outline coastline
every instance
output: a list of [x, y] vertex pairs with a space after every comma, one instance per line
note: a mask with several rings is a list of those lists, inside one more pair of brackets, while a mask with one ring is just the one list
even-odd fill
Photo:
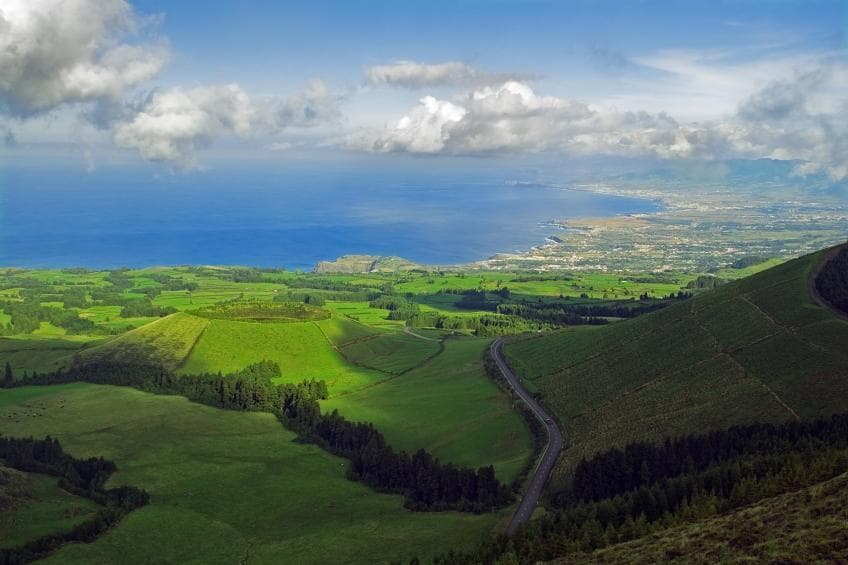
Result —
[[467, 266], [475, 269], [498, 270], [633, 272], [707, 272], [719, 270], [744, 257], [758, 256], [788, 259], [844, 242], [848, 227], [848, 204], [842, 199], [821, 194], [817, 200], [801, 201], [804, 190], [791, 183], [751, 183], [742, 191], [733, 179], [709, 179], [701, 182], [684, 182], [677, 180], [630, 181], [613, 184], [607, 182], [555, 188], [620, 197], [647, 199], [659, 205], [655, 212], [558, 220], [557, 242], [550, 239], [523, 252], [498, 254]]

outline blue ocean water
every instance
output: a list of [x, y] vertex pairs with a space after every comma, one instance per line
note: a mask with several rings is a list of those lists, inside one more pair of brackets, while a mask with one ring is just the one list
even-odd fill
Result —
[[317, 261], [333, 259], [344, 254], [398, 255], [421, 263], [446, 265], [484, 259], [498, 252], [524, 251], [557, 231], [547, 223], [557, 219], [655, 211], [655, 202], [513, 183], [501, 174], [444, 174], [418, 171], [414, 173], [354, 171], [271, 172], [246, 170], [164, 175], [116, 170], [86, 174], [78, 171], [50, 172], [31, 168], [2, 174], [0, 186], [0, 266], [102, 268], [192, 264], [228, 264], [311, 269]]

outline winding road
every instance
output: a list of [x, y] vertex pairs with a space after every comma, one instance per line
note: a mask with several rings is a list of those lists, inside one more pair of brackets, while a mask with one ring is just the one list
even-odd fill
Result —
[[530, 519], [547, 480], [563, 447], [563, 437], [559, 428], [552, 416], [545, 411], [522, 384], [504, 360], [502, 350], [504, 340], [499, 338], [492, 343], [490, 348], [491, 354], [504, 378], [515, 392], [529, 408], [546, 429], [548, 440], [527, 490], [510, 522], [507, 532], [511, 534], [522, 524]]

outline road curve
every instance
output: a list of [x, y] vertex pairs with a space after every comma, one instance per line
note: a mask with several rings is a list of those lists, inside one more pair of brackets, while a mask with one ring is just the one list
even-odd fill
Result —
[[490, 348], [491, 354], [505, 380], [515, 392], [530, 409], [534, 415], [542, 424], [546, 430], [548, 439], [528, 488], [509, 524], [507, 532], [511, 534], [522, 524], [530, 519], [547, 480], [563, 447], [563, 437], [559, 428], [552, 416], [545, 411], [521, 383], [505, 361], [502, 354], [503, 338], [498, 338], [492, 343]]

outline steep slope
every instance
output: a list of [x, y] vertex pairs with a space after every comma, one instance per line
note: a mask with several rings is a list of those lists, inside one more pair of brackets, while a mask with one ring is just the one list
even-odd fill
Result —
[[143, 361], [153, 361], [172, 370], [178, 367], [186, 358], [209, 324], [211, 320], [183, 313], [176, 313], [160, 319], [92, 348], [77, 353], [76, 360], [82, 362], [104, 360], [129, 363]]
[[583, 456], [640, 439], [655, 439], [758, 421], [771, 422], [809, 418], [845, 410], [848, 393], [848, 323], [812, 300], [808, 278], [828, 249], [784, 264], [652, 314], [597, 329], [568, 330], [517, 341], [505, 347], [507, 358], [528, 386], [542, 394], [546, 404], [555, 411], [563, 425], [568, 445], [554, 473], [554, 488], [566, 481], [570, 470]]
[[764, 500], [735, 512], [684, 526], [661, 531], [639, 539], [600, 550], [588, 555], [571, 555], [562, 563], [639, 563], [650, 564], [676, 560], [687, 563], [723, 563], [756, 562], [785, 563], [816, 562], [841, 562], [848, 559], [848, 533], [845, 526], [848, 521], [848, 473], [799, 491]]

